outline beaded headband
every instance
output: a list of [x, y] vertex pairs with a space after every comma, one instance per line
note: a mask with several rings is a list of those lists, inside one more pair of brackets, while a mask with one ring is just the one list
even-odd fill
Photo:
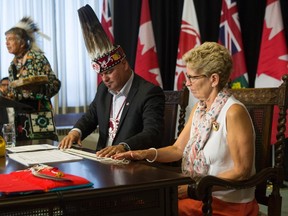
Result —
[[110, 51], [96, 59], [93, 59], [92, 62], [92, 67], [95, 72], [100, 73], [110, 69], [121, 62], [126, 56], [122, 48], [118, 45], [116, 48]]

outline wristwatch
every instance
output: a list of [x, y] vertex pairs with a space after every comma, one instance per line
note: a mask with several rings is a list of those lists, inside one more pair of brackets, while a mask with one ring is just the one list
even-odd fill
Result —
[[130, 151], [131, 150], [128, 144], [126, 143], [120, 143], [120, 145], [123, 145], [125, 151]]

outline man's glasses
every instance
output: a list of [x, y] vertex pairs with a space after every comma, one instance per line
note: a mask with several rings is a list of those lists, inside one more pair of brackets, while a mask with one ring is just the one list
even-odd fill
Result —
[[199, 75], [193, 76], [186, 74], [186, 78], [188, 79], [190, 83], [192, 83], [197, 80], [203, 78], [207, 78], [207, 76], [205, 75]]

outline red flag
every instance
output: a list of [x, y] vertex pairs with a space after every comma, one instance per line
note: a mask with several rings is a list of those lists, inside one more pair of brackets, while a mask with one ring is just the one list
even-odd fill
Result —
[[222, 4], [221, 16], [219, 34], [219, 43], [223, 45], [230, 50], [233, 60], [233, 71], [231, 75], [232, 88], [239, 88], [248, 87], [248, 78], [245, 60], [244, 57], [244, 53], [242, 39], [241, 31], [239, 21], [238, 13], [238, 9], [236, 0], [224, 0]]
[[110, 10], [109, 0], [103, 0], [103, 6], [101, 20], [101, 24], [105, 32], [112, 43], [114, 42], [113, 30], [112, 23], [111, 11]]
[[[114, 43], [113, 29], [112, 22], [111, 12], [110, 11], [109, 0], [103, 0], [103, 5], [101, 19], [101, 24], [106, 34], [112, 43]], [[97, 77], [97, 84], [99, 85], [102, 80], [102, 79], [99, 73]]]
[[135, 64], [135, 72], [141, 76], [148, 81], [158, 86], [162, 87], [162, 80], [158, 64], [158, 59], [156, 49], [152, 23], [150, 15], [149, 0], [142, 0], [141, 14], [139, 32], [138, 40], [136, 57]]
[[191, 49], [201, 44], [201, 42], [198, 24], [196, 13], [193, 0], [184, 0], [181, 27], [178, 48], [178, 54], [177, 56], [176, 67], [174, 85], [174, 89], [176, 90], [180, 90], [183, 88], [183, 84], [186, 80], [185, 81], [186, 66], [183, 60], [182, 59], [183, 54], [184, 54]]
[[[279, 0], [267, 0], [262, 36], [260, 52], [258, 63], [257, 73], [255, 81], [255, 87], [278, 87], [282, 83], [281, 78], [284, 74], [288, 74], [288, 53], [284, 30], [280, 4]], [[276, 140], [278, 114], [273, 119], [271, 144], [275, 144]], [[275, 109], [274, 113], [279, 113], [279, 110]], [[288, 121], [285, 127], [288, 128]], [[286, 137], [288, 134], [287, 129], [286, 131]]]

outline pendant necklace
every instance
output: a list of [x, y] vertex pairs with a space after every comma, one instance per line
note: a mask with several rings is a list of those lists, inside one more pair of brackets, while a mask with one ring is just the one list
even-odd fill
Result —
[[[22, 59], [17, 59], [16, 57], [16, 68], [18, 72], [22, 67], [23, 66]], [[19, 74], [17, 74], [17, 77], [19, 77]]]
[[119, 116], [124, 107], [124, 105], [126, 101], [126, 99], [125, 99], [122, 104], [115, 118], [113, 118], [113, 106], [112, 106], [110, 114], [109, 127], [109, 138], [113, 140], [115, 138], [117, 130], [118, 130], [119, 122], [120, 122], [119, 120]]
[[24, 65], [24, 64], [26, 60], [25, 54], [23, 55], [15, 56], [15, 63], [17, 71], [18, 71], [17, 76], [19, 78], [21, 74], [21, 70]]

